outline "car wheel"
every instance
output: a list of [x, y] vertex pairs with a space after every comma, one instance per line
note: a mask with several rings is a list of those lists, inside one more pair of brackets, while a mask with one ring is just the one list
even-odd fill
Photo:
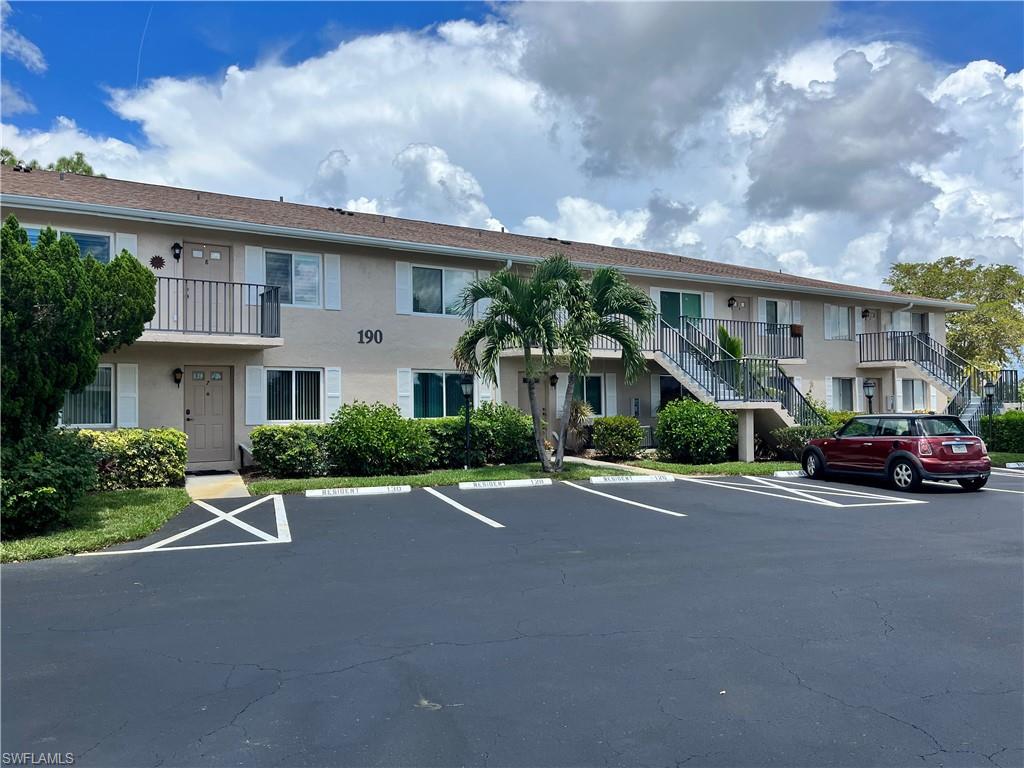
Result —
[[921, 477], [919, 472], [913, 463], [905, 459], [897, 459], [891, 466], [889, 472], [889, 478], [893, 486], [899, 490], [904, 491], [911, 491], [917, 489], [921, 483]]
[[978, 491], [986, 485], [988, 478], [978, 478], [962, 480], [957, 481], [962, 488], [968, 491]]
[[823, 466], [823, 462], [816, 452], [812, 451], [808, 451], [804, 456], [803, 467], [806, 475], [810, 478], [820, 479], [826, 474]]

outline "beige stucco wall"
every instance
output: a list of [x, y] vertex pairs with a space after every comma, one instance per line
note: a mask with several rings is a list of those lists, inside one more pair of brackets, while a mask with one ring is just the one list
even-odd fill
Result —
[[[167, 266], [156, 274], [165, 277], [182, 276], [182, 265], [171, 258], [171, 243], [195, 242], [217, 244], [231, 248], [231, 280], [245, 282], [244, 246], [341, 255], [341, 310], [283, 307], [281, 311], [283, 346], [267, 349], [212, 348], [204, 345], [138, 342], [108, 358], [112, 361], [140, 365], [139, 413], [141, 426], [183, 426], [183, 392], [172, 383], [171, 370], [190, 365], [219, 364], [233, 366], [233, 424], [235, 440], [244, 440], [251, 427], [245, 424], [245, 365], [342, 369], [342, 401], [397, 401], [396, 369], [452, 369], [451, 350], [466, 325], [460, 318], [397, 314], [395, 291], [395, 262], [494, 271], [504, 262], [427, 256], [403, 252], [341, 246], [309, 240], [262, 236], [79, 215], [54, 215], [7, 208], [3, 214], [14, 213], [27, 224], [137, 235], [139, 260], [148, 265], [152, 256], [163, 256]], [[801, 389], [823, 400], [826, 377], [880, 377], [883, 388], [876, 405], [893, 392], [893, 370], [859, 369], [857, 342], [824, 340], [824, 303], [854, 306], [852, 301], [790, 291], [767, 291], [682, 280], [630, 276], [631, 281], [649, 292], [652, 287], [714, 294], [715, 317], [734, 317], [726, 305], [731, 295], [751, 298], [750, 319], [757, 320], [757, 297], [800, 300], [805, 349], [804, 360], [783, 362], [786, 373], [799, 379]], [[595, 357], [594, 371], [616, 373], [619, 413], [629, 413], [631, 397], [640, 397], [642, 421], [650, 423], [650, 376], [626, 385], [619, 361]], [[501, 360], [500, 389], [503, 401], [527, 407], [518, 400], [521, 361]], [[359, 329], [381, 330], [382, 344], [358, 344]], [[899, 301], [868, 305], [884, 311], [900, 308]], [[542, 387], [547, 415], [553, 389], [544, 382]], [[944, 341], [945, 326], [940, 320], [933, 329], [935, 336]]]

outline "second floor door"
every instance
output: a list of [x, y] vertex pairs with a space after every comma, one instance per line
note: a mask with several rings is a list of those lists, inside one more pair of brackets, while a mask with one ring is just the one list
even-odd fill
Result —
[[229, 283], [231, 275], [231, 248], [220, 245], [188, 242], [184, 244], [183, 255], [184, 296], [185, 304], [181, 309], [189, 331], [209, 333], [231, 333], [235, 312], [239, 310], [241, 297], [234, 295], [235, 288]]
[[660, 295], [659, 310], [665, 323], [674, 328], [679, 329], [681, 317], [700, 318], [702, 315], [701, 298], [700, 294], [661, 290]]

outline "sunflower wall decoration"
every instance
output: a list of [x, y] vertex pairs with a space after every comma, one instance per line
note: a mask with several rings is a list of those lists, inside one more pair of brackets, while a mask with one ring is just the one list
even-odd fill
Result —
[[159, 270], [163, 269], [166, 263], [164, 257], [160, 255], [154, 255], [150, 260], [149, 265], [155, 270]]

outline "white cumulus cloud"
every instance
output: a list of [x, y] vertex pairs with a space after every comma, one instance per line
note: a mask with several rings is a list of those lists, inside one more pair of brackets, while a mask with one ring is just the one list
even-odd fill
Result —
[[421, 30], [359, 35], [318, 56], [291, 65], [270, 61], [205, 77], [163, 77], [109, 95], [109, 107], [143, 137], [137, 144], [93, 133], [64, 116], [42, 131], [20, 128], [8, 86], [4, 85], [3, 144], [20, 156], [46, 163], [78, 150], [109, 176], [317, 204], [485, 228], [501, 227], [538, 236], [657, 250], [877, 286], [892, 262], [959, 255], [990, 262], [1021, 263], [1024, 77], [987, 60], [949, 67], [905, 46], [824, 36], [819, 30], [822, 9], [808, 4], [639, 4], [523, 4], [504, 6], [485, 22], [455, 21]]

